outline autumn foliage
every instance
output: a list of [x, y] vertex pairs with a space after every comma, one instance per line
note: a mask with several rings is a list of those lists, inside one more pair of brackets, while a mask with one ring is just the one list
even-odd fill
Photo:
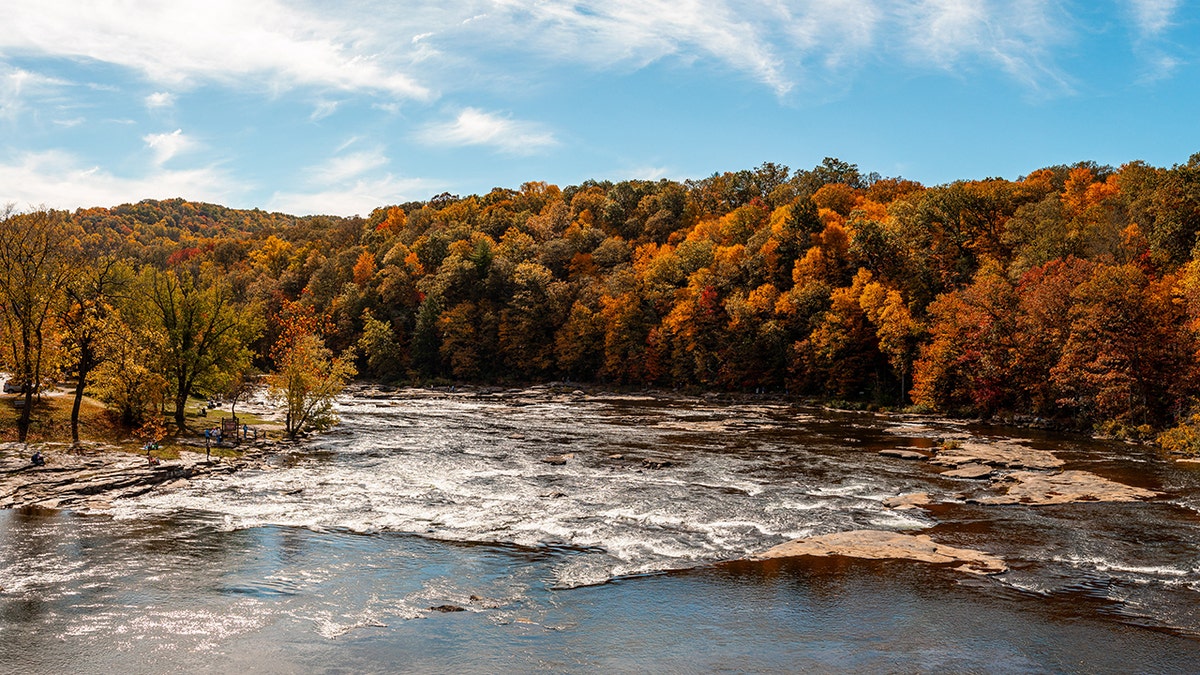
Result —
[[1130, 430], [1162, 429], [1193, 416], [1200, 348], [1200, 154], [1166, 169], [1135, 161], [1116, 169], [1091, 163], [1043, 168], [1017, 180], [987, 179], [928, 187], [900, 178], [883, 178], [833, 158], [802, 172], [776, 164], [689, 181], [592, 181], [564, 188], [537, 182], [465, 197], [443, 194], [425, 201], [379, 207], [368, 218], [294, 217], [173, 200], [77, 211], [70, 219], [85, 232], [117, 238], [129, 258], [160, 269], [214, 265], [237, 297], [273, 319], [252, 347], [264, 371], [294, 355], [352, 353], [363, 376], [389, 380], [527, 381], [561, 379], [618, 384], [776, 392], [977, 415], [1014, 414]]

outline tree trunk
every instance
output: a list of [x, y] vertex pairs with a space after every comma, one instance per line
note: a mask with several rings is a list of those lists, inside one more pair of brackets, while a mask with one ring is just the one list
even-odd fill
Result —
[[33, 400], [33, 390], [32, 386], [26, 386], [24, 394], [24, 403], [18, 421], [19, 442], [26, 443], [27, 439], [31, 416], [31, 411]]
[[81, 403], [84, 393], [86, 374], [81, 370], [79, 378], [76, 386], [71, 416], [71, 426], [72, 444], [79, 444], [79, 415], [81, 407]]
[[186, 393], [182, 393], [176, 396], [176, 402], [174, 417], [177, 429], [177, 433], [181, 433], [186, 432], [185, 417], [187, 397]]

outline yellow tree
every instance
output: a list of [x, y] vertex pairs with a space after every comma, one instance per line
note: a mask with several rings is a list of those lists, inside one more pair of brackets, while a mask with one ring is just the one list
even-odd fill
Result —
[[285, 403], [285, 432], [292, 439], [309, 430], [320, 430], [336, 424], [338, 418], [333, 408], [334, 401], [357, 372], [349, 359], [333, 356], [332, 351], [326, 347], [319, 333], [325, 323], [310, 306], [285, 301], [281, 322], [283, 324], [280, 337], [271, 350], [276, 369], [266, 377], [270, 397]]
[[866, 284], [859, 299], [859, 304], [869, 320], [875, 327], [880, 350], [885, 355], [900, 381], [900, 399], [903, 404], [906, 393], [907, 379], [916, 350], [919, 334], [919, 326], [912, 316], [899, 291], [887, 288], [878, 282], [873, 281]]
[[53, 336], [50, 330], [57, 309], [65, 302], [65, 289], [77, 267], [79, 244], [62, 212], [39, 209], [24, 213], [15, 213], [9, 208], [0, 215], [0, 318], [3, 322], [4, 343], [3, 359], [15, 381], [23, 387], [24, 401], [18, 421], [19, 438], [23, 443], [27, 437], [34, 394], [39, 388], [45, 372], [47, 348]]

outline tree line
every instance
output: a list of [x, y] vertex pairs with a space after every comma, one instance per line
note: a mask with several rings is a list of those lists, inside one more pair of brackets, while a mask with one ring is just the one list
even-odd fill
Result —
[[[463, 197], [444, 193], [426, 201], [379, 207], [368, 218], [298, 217], [173, 200], [64, 212], [38, 210], [4, 215], [5, 232], [42, 231], [71, 244], [54, 248], [70, 275], [21, 278], [6, 248], [0, 251], [4, 360], [23, 382], [70, 375], [132, 423], [165, 401], [180, 426], [188, 394], [223, 392], [258, 371], [280, 377], [287, 363], [352, 370], [376, 381], [524, 382], [568, 379], [616, 384], [775, 392], [973, 415], [1022, 414], [1140, 436], [1195, 424], [1200, 346], [1200, 158], [1167, 168], [1134, 161], [1117, 168], [1087, 162], [1042, 168], [1016, 180], [967, 180], [936, 186], [864, 172], [833, 157], [806, 171], [775, 164], [688, 181], [591, 181], [563, 188], [540, 182]], [[45, 315], [39, 322], [16, 318], [23, 312]]]

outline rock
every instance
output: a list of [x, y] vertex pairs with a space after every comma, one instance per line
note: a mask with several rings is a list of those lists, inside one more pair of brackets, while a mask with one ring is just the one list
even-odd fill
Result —
[[924, 460], [929, 458], [929, 455], [916, 451], [900, 449], [885, 449], [877, 453], [883, 456], [909, 460]]
[[650, 469], [660, 469], [672, 466], [673, 462], [666, 460], [658, 460], [646, 458], [641, 463], [643, 467]]
[[994, 472], [993, 468], [982, 464], [974, 463], [970, 463], [961, 466], [958, 468], [943, 472], [940, 475], [953, 478], [976, 479], [982, 479], [990, 477]]
[[432, 611], [436, 611], [446, 613], [467, 611], [464, 607], [451, 604], [442, 604], [444, 605], [435, 606], [428, 608]]
[[574, 457], [574, 453], [569, 453], [567, 454], [548, 456], [540, 460], [544, 463], [555, 465], [565, 465], [569, 459]]
[[986, 443], [967, 441], [957, 445], [940, 449], [930, 461], [934, 464], [956, 468], [969, 464], [977, 464], [1014, 469], [1058, 469], [1065, 463], [1047, 451], [1036, 450], [1010, 441], [1000, 441], [992, 443]]
[[11, 508], [30, 506], [65, 508], [81, 507], [95, 509], [103, 508], [103, 503], [124, 497], [133, 497], [158, 489], [169, 489], [186, 484], [187, 480], [198, 476], [233, 472], [245, 465], [244, 461], [216, 463], [194, 462], [168, 462], [149, 466], [143, 456], [114, 453], [100, 457], [83, 458], [76, 455], [55, 455], [53, 464], [34, 471], [0, 471], [0, 506]]
[[1025, 471], [1015, 472], [1005, 477], [1005, 482], [1011, 483], [1004, 495], [980, 498], [976, 502], [988, 504], [1012, 504], [1045, 505], [1081, 502], [1128, 502], [1153, 498], [1160, 493], [1115, 482], [1085, 471], [1072, 470], [1054, 474]]
[[928, 535], [910, 535], [893, 532], [873, 530], [857, 530], [817, 536], [785, 542], [751, 558], [753, 560], [765, 560], [801, 556], [841, 556], [865, 559], [900, 559], [939, 564], [956, 564], [956, 569], [974, 574], [996, 574], [1006, 571], [1007, 567], [1003, 560], [984, 552], [954, 547], [934, 542]]
[[923, 505], [929, 504], [931, 500], [928, 493], [921, 492], [919, 493], [911, 493], [888, 498], [883, 501], [883, 505], [889, 508], [893, 508], [899, 510], [906, 510], [916, 508]]
[[608, 459], [617, 460], [622, 460], [626, 457], [622, 454], [612, 454], [608, 456]]

